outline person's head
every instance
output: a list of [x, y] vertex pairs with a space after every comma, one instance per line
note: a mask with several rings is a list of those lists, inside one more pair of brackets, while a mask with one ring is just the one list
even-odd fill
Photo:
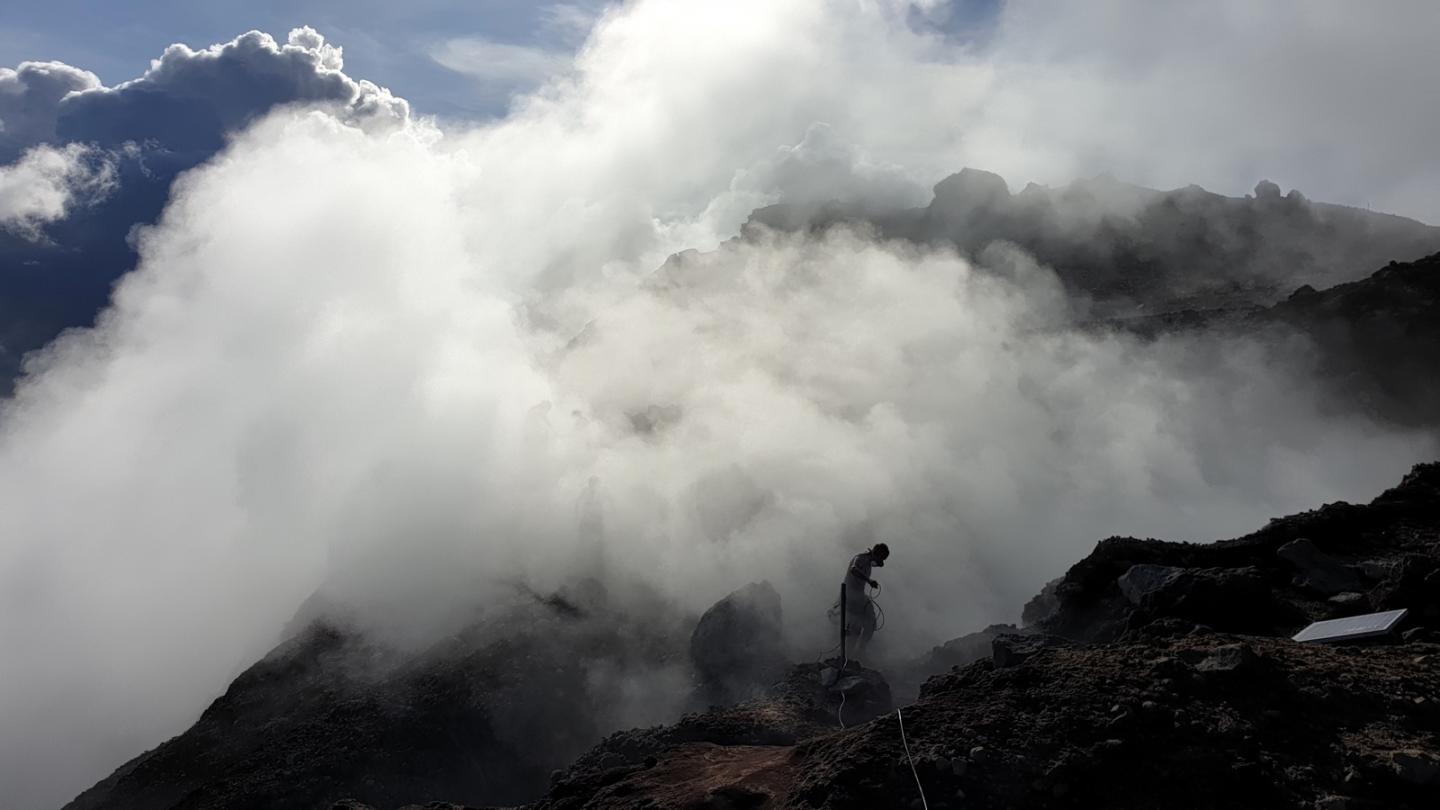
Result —
[[890, 553], [888, 545], [882, 542], [872, 547], [870, 553], [875, 564], [883, 566]]

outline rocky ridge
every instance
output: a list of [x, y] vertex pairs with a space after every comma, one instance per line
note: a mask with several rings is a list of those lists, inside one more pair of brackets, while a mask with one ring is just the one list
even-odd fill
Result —
[[1014, 244], [1054, 271], [1069, 291], [1092, 302], [1101, 317], [1207, 308], [1273, 304], [1304, 283], [1325, 287], [1358, 279], [1363, 271], [1394, 261], [1412, 261], [1440, 250], [1440, 229], [1410, 219], [1309, 200], [1296, 189], [1282, 195], [1277, 185], [1264, 180], [1246, 197], [1226, 197], [1193, 185], [1164, 192], [1129, 184], [1104, 175], [1053, 188], [1032, 184], [1014, 194], [1000, 175], [969, 167], [936, 183], [932, 202], [922, 208], [878, 212], [839, 201], [817, 205], [776, 204], [753, 212], [743, 232], [752, 236], [762, 229], [817, 232], [839, 225], [870, 230], [882, 238], [932, 246], [950, 246], [977, 258], [993, 243]]
[[[528, 597], [412, 660], [373, 645], [342, 623], [319, 620], [241, 675], [187, 732], [130, 761], [66, 807], [148, 809], [330, 806], [338, 797], [386, 808], [426, 796], [492, 803], [535, 801], [530, 807], [872, 807], [882, 791], [908, 797], [915, 778], [941, 785], [930, 806], [1090, 806], [1101, 787], [1074, 776], [1046, 776], [1062, 759], [1088, 763], [1124, 736], [1089, 739], [1087, 729], [1111, 719], [1089, 704], [1086, 682], [1134, 692], [1156, 681], [1210, 683], [1213, 657], [1243, 661], [1226, 690], [1172, 688], [1173, 696], [1141, 698], [1185, 717], [1152, 727], [1141, 751], [1195, 782], [1169, 806], [1433, 807], [1431, 772], [1437, 745], [1425, 698], [1413, 710], [1386, 697], [1403, 683], [1428, 685], [1440, 623], [1440, 471], [1426, 464], [1368, 505], [1335, 504], [1275, 521], [1246, 537], [1205, 545], [1109, 538], [1025, 606], [1023, 628], [999, 624], [949, 642], [889, 673], [834, 673], [826, 687], [823, 665], [788, 666], [780, 639], [778, 596], [761, 582], [739, 590], [702, 616], [644, 623], [591, 589]], [[1154, 335], [1188, 329], [1286, 329], [1304, 333], [1337, 380], [1372, 400], [1376, 411], [1399, 420], [1431, 425], [1440, 401], [1426, 363], [1440, 358], [1435, 312], [1440, 304], [1440, 255], [1320, 292], [1304, 288], [1274, 306], [1182, 312], [1101, 326]], [[1284, 640], [1307, 622], [1398, 607], [1410, 610], [1409, 624], [1395, 644], [1317, 653]], [[601, 737], [617, 725], [616, 695], [635, 673], [660, 669], [694, 680], [687, 705], [654, 708], [656, 721], [692, 711], [671, 725]], [[891, 692], [913, 703], [922, 750], [918, 773], [861, 767], [867, 751], [893, 764]], [[1186, 745], [1247, 762], [1268, 789], [1249, 806], [1251, 782], [1217, 779], [1227, 799], [1200, 783], [1219, 766], [1207, 759], [1185, 772]], [[1229, 736], [1235, 725], [1263, 726], [1246, 688], [1270, 689], [1284, 683], [1299, 691], [1275, 695], [1302, 714], [1304, 722]], [[1135, 793], [1164, 788], [1102, 767], [1125, 797], [1105, 800], [1123, 808]], [[1325, 742], [1326, 748], [1289, 753], [1281, 731]], [[987, 716], [1012, 718], [1015, 735], [983, 730]], [[1342, 693], [1324, 687], [1364, 660], [1367, 676], [1351, 675]], [[1345, 695], [1365, 710], [1320, 711]], [[1038, 777], [1030, 755], [1028, 749], [1051, 759]], [[1088, 741], [1075, 752], [1059, 739]]]
[[[860, 808], [920, 806], [922, 790], [930, 808], [1292, 808], [1310, 810], [1435, 807], [1440, 798], [1440, 487], [1440, 464], [1427, 464], [1367, 505], [1335, 504], [1273, 522], [1251, 535], [1206, 546], [1112, 537], [1045, 590], [1026, 629], [989, 628], [989, 655], [928, 679], [917, 702], [844, 729], [827, 714], [815, 666], [798, 667], [766, 698], [688, 716], [677, 725], [615, 734], [561, 775], [532, 810], [610, 810], [614, 808]], [[1287, 637], [1309, 621], [1394, 607], [1411, 611], [1401, 635], [1349, 645], [1298, 644]], [[976, 650], [974, 639], [949, 651]]]

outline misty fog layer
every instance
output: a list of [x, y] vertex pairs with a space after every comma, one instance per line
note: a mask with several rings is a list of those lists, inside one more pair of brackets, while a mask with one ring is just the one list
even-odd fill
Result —
[[780, 592], [796, 638], [822, 620], [847, 558], [881, 538], [895, 550], [883, 574], [889, 643], [911, 651], [1018, 613], [1020, 603], [1108, 534], [1211, 540], [1335, 498], [1365, 499], [1436, 450], [1432, 436], [1388, 429], [1324, 406], [1307, 375], [1269, 347], [1132, 341], [1069, 331], [1071, 308], [1054, 273], [1017, 250], [994, 245], [972, 256], [882, 240], [866, 229], [731, 238], [755, 207], [778, 201], [877, 194], [885, 206], [924, 204], [924, 186], [968, 161], [982, 166], [1007, 115], [986, 117], [965, 147], [967, 114], [992, 102], [1013, 113], [1020, 100], [994, 96], [987, 65], [940, 61], [938, 40], [906, 26], [908, 3], [634, 3], [603, 18], [571, 72], [518, 103], [506, 119], [471, 130], [415, 119], [397, 130], [363, 130], [321, 110], [285, 109], [255, 124], [209, 163], [179, 179], [161, 222], [136, 234], [141, 260], [95, 329], [67, 334], [40, 356], [0, 416], [0, 718], [0, 804], [52, 805], [183, 726], [245, 665], [267, 649], [303, 600], [322, 587], [381, 637], [418, 648], [457, 629], [467, 611], [522, 581], [540, 592], [584, 576], [619, 585], [639, 581], [692, 612], [748, 581], [768, 578]]

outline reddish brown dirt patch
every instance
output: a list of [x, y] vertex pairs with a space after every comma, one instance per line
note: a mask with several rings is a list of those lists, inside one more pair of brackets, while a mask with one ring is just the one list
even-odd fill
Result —
[[627, 778], [605, 788], [587, 807], [633, 806], [636, 796], [646, 797], [646, 807], [680, 810], [738, 810], [743, 807], [758, 810], [777, 807], [793, 782], [792, 746], [720, 746], [708, 743], [691, 743], [677, 747], [651, 768], [638, 771]]

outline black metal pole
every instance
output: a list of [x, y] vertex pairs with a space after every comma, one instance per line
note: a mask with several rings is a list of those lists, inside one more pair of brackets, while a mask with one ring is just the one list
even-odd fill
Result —
[[840, 645], [842, 656], [842, 667], [848, 660], [847, 642], [848, 636], [847, 620], [848, 616], [847, 603], [846, 584], [842, 582], [840, 598], [841, 615], [840, 619], [841, 635], [841, 640]]

